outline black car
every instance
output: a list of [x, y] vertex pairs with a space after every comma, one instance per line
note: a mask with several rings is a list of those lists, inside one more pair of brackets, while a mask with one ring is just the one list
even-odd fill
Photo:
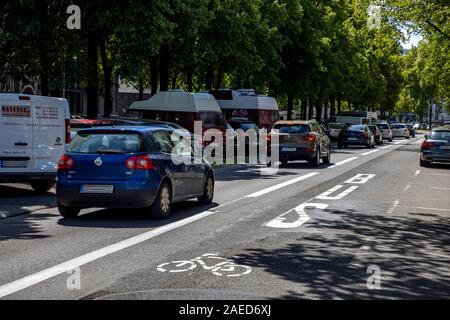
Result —
[[408, 124], [406, 125], [410, 133], [410, 136], [414, 138], [416, 134], [416, 129], [415, 129], [413, 124]]
[[290, 161], [297, 160], [307, 160], [313, 167], [320, 167], [321, 160], [325, 164], [329, 164], [331, 160], [331, 144], [329, 138], [318, 123], [314, 121], [280, 121], [275, 124], [271, 133], [271, 137], [278, 134], [279, 142], [279, 155], [281, 164], [286, 164]]
[[375, 125], [369, 125], [370, 130], [371, 130], [375, 137], [375, 141], [377, 145], [382, 145], [383, 143], [383, 136], [379, 128]]
[[442, 126], [444, 127], [435, 128], [430, 135], [425, 135], [425, 141], [422, 143], [420, 153], [420, 166], [425, 167], [430, 166], [432, 162], [441, 162], [450, 163], [450, 126]]
[[352, 125], [346, 127], [340, 132], [338, 140], [338, 148], [345, 148], [351, 145], [363, 145], [369, 148], [375, 148], [375, 136], [367, 125]]

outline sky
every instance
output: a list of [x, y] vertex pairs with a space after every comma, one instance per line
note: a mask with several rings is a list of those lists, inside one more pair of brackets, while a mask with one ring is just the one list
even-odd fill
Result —
[[[407, 49], [411, 49], [413, 46], [417, 46], [417, 45], [421, 39], [422, 41], [422, 36], [413, 34], [411, 34], [408, 41], [402, 43], [403, 48]], [[405, 31], [402, 32], [407, 36], [407, 32]]]

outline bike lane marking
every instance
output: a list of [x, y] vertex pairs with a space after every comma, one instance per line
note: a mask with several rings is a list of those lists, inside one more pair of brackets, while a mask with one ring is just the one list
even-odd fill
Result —
[[[301, 204], [295, 208], [287, 211], [262, 226], [278, 229], [289, 229], [298, 228], [310, 220], [311, 218], [305, 211], [306, 208], [324, 210], [328, 208], [330, 204], [318, 203], [312, 203], [310, 202], [316, 199], [333, 201], [342, 199], [360, 187], [358, 186], [351, 186], [346, 190], [335, 196], [330, 196], [337, 191], [345, 187], [344, 184], [357, 184], [361, 185], [365, 184], [371, 180], [377, 175], [374, 174], [358, 174], [343, 183], [332, 188], [318, 196], [311, 199]], [[299, 217], [293, 222], [284, 222], [288, 219], [285, 216], [294, 211]]]
[[[169, 262], [161, 264], [157, 266], [157, 270], [161, 272], [178, 273], [190, 271], [194, 269], [199, 265], [206, 271], [211, 271], [215, 276], [237, 277], [241, 276], [246, 275], [252, 272], [252, 268], [248, 266], [243, 265], [235, 264], [233, 260], [224, 257], [220, 257], [218, 253], [206, 253], [201, 256], [188, 260], [182, 260]], [[210, 266], [204, 261], [207, 259], [213, 259], [223, 261]], [[178, 268], [183, 267], [186, 265], [190, 265], [189, 267], [180, 269]], [[243, 269], [243, 272], [237, 272], [236, 269]]]

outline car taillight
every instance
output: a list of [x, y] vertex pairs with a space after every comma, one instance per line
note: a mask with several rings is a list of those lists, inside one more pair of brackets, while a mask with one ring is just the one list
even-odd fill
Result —
[[67, 119], [65, 121], [65, 140], [66, 144], [69, 144], [71, 142], [70, 127], [70, 121], [71, 120]]
[[56, 167], [57, 170], [66, 170], [70, 169], [74, 167], [74, 160], [69, 156], [64, 154], [64, 155], [61, 156]]
[[150, 170], [154, 169], [154, 166], [152, 161], [148, 155], [144, 155], [140, 156], [135, 156], [128, 158], [125, 162], [126, 169], [127, 168], [133, 170]]
[[305, 136], [304, 139], [306, 142], [314, 142], [316, 138], [316, 136], [311, 134], [309, 134]]
[[267, 134], [266, 139], [267, 142], [271, 142], [272, 136], [271, 138], [271, 134]]
[[421, 147], [423, 150], [427, 150], [431, 149], [434, 145], [432, 142], [426, 141], [424, 142], [423, 142]]

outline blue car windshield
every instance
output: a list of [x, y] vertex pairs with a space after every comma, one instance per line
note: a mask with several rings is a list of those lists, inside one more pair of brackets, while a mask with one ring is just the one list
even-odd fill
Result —
[[72, 141], [68, 149], [69, 152], [74, 153], [94, 154], [99, 153], [134, 153], [141, 152], [143, 148], [142, 147], [141, 137], [139, 134], [129, 133], [87, 133], [79, 132]]

